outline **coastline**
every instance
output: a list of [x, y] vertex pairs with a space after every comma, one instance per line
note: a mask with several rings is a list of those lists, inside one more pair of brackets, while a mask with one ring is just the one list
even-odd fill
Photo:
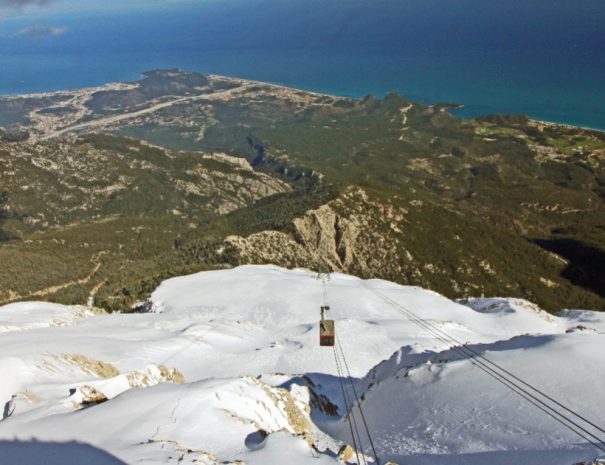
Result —
[[530, 118], [534, 122], [540, 124], [559, 127], [574, 129], [580, 129], [597, 132], [605, 133], [605, 128], [603, 129], [585, 126], [576, 125], [572, 124], [555, 122]]
[[[354, 100], [360, 100], [370, 94], [362, 95], [362, 93], [355, 95], [346, 92], [328, 91], [301, 86], [288, 85], [277, 81], [264, 81], [214, 73], [200, 73], [211, 78], [217, 78], [242, 83], [261, 85], [266, 85], [294, 92], [304, 92], [312, 95]], [[136, 86], [138, 80], [131, 81], [117, 80], [100, 85], [85, 86], [72, 89], [64, 89], [13, 94], [0, 94], [0, 100], [12, 100], [26, 98], [41, 98], [58, 95], [72, 94], [78, 92], [94, 92], [110, 90], [121, 90]], [[556, 121], [533, 117], [528, 114], [529, 119], [537, 124], [605, 133], [605, 127], [602, 128], [569, 122]], [[511, 115], [516, 114], [527, 114], [523, 112], [518, 113], [498, 111], [488, 112], [472, 115], [459, 115], [454, 111], [465, 108], [465, 103], [447, 104], [448, 108], [453, 109], [452, 115], [457, 118], [464, 119], [472, 119], [495, 114]], [[415, 103], [431, 105], [444, 105], [444, 102], [434, 102], [415, 99], [409, 99]], [[383, 98], [390, 93], [396, 93], [406, 98], [406, 94], [398, 91], [385, 91], [378, 93], [377, 98]], [[155, 70], [148, 70], [139, 73], [139, 79], [143, 78], [145, 73]], [[191, 71], [179, 69], [179, 71], [198, 73], [198, 71]]]

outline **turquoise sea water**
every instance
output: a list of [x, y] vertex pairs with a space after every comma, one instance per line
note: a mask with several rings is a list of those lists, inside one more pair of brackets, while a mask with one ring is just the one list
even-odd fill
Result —
[[84, 87], [119, 80], [134, 80], [147, 69], [170, 67], [242, 77], [346, 96], [382, 95], [393, 90], [417, 101], [462, 103], [466, 106], [459, 114], [469, 116], [499, 112], [526, 113], [535, 118], [605, 130], [605, 6], [602, 0], [377, 0], [363, 2], [356, 0], [232, 0], [228, 1], [204, 0], [142, 11], [61, 13], [9, 18], [0, 24], [0, 94], [12, 94]]

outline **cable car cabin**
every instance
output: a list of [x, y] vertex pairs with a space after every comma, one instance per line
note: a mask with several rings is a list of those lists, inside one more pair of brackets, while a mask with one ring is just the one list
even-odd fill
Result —
[[319, 327], [320, 329], [320, 346], [334, 346], [335, 342], [335, 329], [334, 320], [322, 320]]
[[334, 346], [335, 342], [335, 327], [334, 320], [325, 320], [325, 312], [329, 310], [329, 306], [321, 306], [321, 318], [319, 326], [320, 336], [320, 346]]

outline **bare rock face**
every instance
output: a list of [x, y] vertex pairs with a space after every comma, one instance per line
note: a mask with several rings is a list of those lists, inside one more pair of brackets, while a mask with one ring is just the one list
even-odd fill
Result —
[[364, 190], [354, 187], [337, 199], [315, 210], [307, 212], [304, 217], [294, 220], [295, 237], [318, 261], [320, 257], [331, 265], [333, 269], [358, 274], [363, 276], [374, 275], [377, 270], [391, 268], [396, 272], [400, 271], [400, 265], [396, 259], [399, 236], [405, 217], [405, 211], [396, 210], [390, 205], [371, 200]]
[[302, 267], [311, 267], [314, 262], [314, 254], [303, 245], [295, 241], [291, 235], [277, 231], [263, 231], [244, 238], [240, 236], [228, 236], [225, 240], [226, 245], [235, 249], [238, 253], [242, 263], [255, 263], [259, 264], [268, 263], [274, 263], [291, 268]]
[[314, 210], [307, 211], [304, 216], [294, 219], [292, 226], [293, 232], [264, 231], [247, 237], [229, 236], [225, 241], [238, 251], [242, 262], [251, 263], [273, 263], [289, 267], [302, 267], [315, 268], [320, 261], [325, 261], [333, 270], [347, 272], [363, 276], [375, 275], [378, 270], [383, 274], [386, 267], [394, 273], [401, 272], [401, 266], [397, 258], [397, 249], [401, 235], [406, 212], [372, 200], [368, 196], [365, 191], [354, 187], [338, 198]]
[[265, 174], [246, 169], [243, 169], [232, 174], [226, 174], [221, 176], [213, 173], [217, 180], [210, 184], [209, 195], [222, 194], [226, 200], [218, 206], [217, 211], [220, 214], [224, 214], [252, 203], [257, 200], [276, 194], [291, 191], [290, 186], [281, 180]]
[[29, 144], [8, 144], [0, 141], [0, 166], [6, 167], [0, 174], [0, 184], [9, 195], [2, 201], [5, 214], [24, 214], [24, 224], [31, 228], [54, 226], [97, 216], [151, 213], [177, 215], [201, 212], [223, 215], [247, 206], [264, 197], [287, 192], [292, 189], [286, 182], [264, 173], [254, 171], [251, 165], [244, 159], [222, 153], [193, 153], [168, 150], [131, 139], [102, 135], [90, 140], [71, 136], [65, 139]]
[[321, 257], [337, 269], [345, 269], [351, 265], [355, 258], [355, 251], [354, 246], [360, 233], [359, 225], [356, 221], [339, 215], [332, 205], [328, 204], [307, 213], [304, 217], [295, 219], [293, 223], [295, 228], [295, 237], [307, 250], [314, 251], [314, 255]]
[[143, 369], [120, 374], [115, 368], [109, 373], [107, 367], [112, 365], [97, 361], [92, 361], [81, 356], [77, 358], [73, 358], [63, 359], [72, 363], [77, 362], [79, 367], [85, 372], [105, 379], [112, 378], [115, 383], [114, 387], [105, 392], [101, 391], [94, 381], [89, 384], [78, 386], [70, 390], [70, 401], [73, 408], [90, 407], [106, 401], [127, 390], [144, 388], [164, 383], [185, 384], [185, 378], [178, 370], [161, 365], [152, 364]]
[[[347, 444], [343, 444], [339, 450], [337, 457], [342, 462], [346, 464], [356, 464], [358, 457], [360, 460], [363, 456], [363, 461], [367, 463], [369, 462], [369, 457], [362, 452], [364, 451], [358, 450]], [[390, 462], [384, 465], [397, 465]]]
[[177, 370], [168, 368], [163, 365], [153, 365], [153, 364], [142, 370], [137, 370], [126, 374], [126, 378], [130, 387], [133, 388], [137, 388], [153, 386], [159, 384], [166, 383], [183, 384], [185, 380], [184, 376]]
[[338, 456], [339, 460], [345, 463], [349, 463], [354, 457], [355, 453], [354, 449], [350, 446], [346, 444], [341, 447], [341, 448], [338, 453]]
[[[204, 154], [203, 159], [216, 162], [214, 166], [206, 166], [199, 164], [186, 172], [192, 178], [187, 181], [176, 179], [174, 183], [175, 187], [184, 194], [197, 196], [203, 199], [208, 199], [207, 207], [222, 215], [246, 206], [262, 198], [276, 194], [290, 191], [292, 187], [279, 179], [263, 173], [255, 172], [249, 163], [244, 159], [227, 155], [222, 153]], [[217, 170], [215, 166], [222, 166], [222, 170]]]
[[103, 402], [107, 401], [108, 399], [105, 394], [99, 391], [95, 388], [89, 385], [82, 385], [72, 390], [72, 393], [70, 398], [74, 407], [77, 408], [96, 405]]

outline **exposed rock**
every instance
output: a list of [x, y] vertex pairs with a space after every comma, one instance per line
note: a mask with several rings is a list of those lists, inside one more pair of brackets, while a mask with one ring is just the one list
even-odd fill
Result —
[[[331, 443], [327, 436], [314, 425], [310, 418], [311, 412], [310, 403], [311, 395], [308, 387], [292, 384], [289, 389], [272, 386], [256, 378], [245, 377], [232, 386], [236, 390], [217, 391], [215, 395], [220, 407], [228, 415], [244, 424], [251, 424], [265, 436], [280, 431], [284, 431], [303, 437], [309, 446], [315, 447], [316, 443]], [[227, 399], [232, 399], [233, 394], [239, 397], [240, 407], [234, 409]], [[246, 396], [240, 397], [242, 392], [256, 392], [253, 398]], [[246, 406], [242, 410], [242, 405]]]
[[401, 273], [402, 268], [397, 258], [398, 235], [402, 232], [406, 212], [402, 209], [396, 209], [390, 205], [372, 201], [363, 189], [353, 188], [340, 197], [314, 210], [307, 211], [304, 216], [294, 219], [292, 225], [292, 233], [273, 231], [265, 231], [253, 234], [245, 238], [238, 236], [228, 236], [225, 242], [239, 251], [241, 263], [273, 263], [289, 267], [304, 267], [315, 268], [318, 263], [323, 260], [334, 270], [349, 272], [363, 276], [373, 275], [380, 270], [383, 275], [386, 268], [394, 273]]
[[315, 263], [314, 254], [305, 247], [294, 240], [290, 234], [276, 231], [264, 231], [262, 232], [253, 234], [245, 238], [240, 236], [228, 236], [225, 240], [226, 246], [235, 248], [239, 254], [241, 263], [274, 263], [289, 267], [311, 267]]
[[225, 214], [254, 202], [262, 198], [276, 194], [290, 191], [291, 187], [281, 180], [263, 173], [255, 172], [245, 159], [220, 153], [205, 154], [203, 158], [213, 160], [225, 165], [225, 170], [221, 171], [200, 165], [187, 171], [187, 174], [197, 179], [195, 181], [179, 179], [173, 181], [176, 189], [186, 194], [191, 194], [210, 199], [208, 206], [213, 208], [219, 214]]
[[566, 333], [580, 332], [584, 332], [588, 331], [592, 332], [596, 332], [597, 331], [593, 328], [585, 326], [580, 324], [574, 327], [566, 329]]
[[131, 388], [136, 388], [147, 387], [168, 382], [178, 384], [185, 384], [185, 377], [179, 371], [174, 368], [170, 369], [162, 365], [151, 365], [143, 370], [134, 371], [126, 374], [126, 377]]
[[110, 364], [102, 361], [91, 359], [85, 356], [77, 354], [65, 354], [58, 357], [59, 360], [75, 365], [84, 372], [90, 374], [103, 378], [110, 378], [119, 375], [119, 370]]
[[[4, 203], [2, 210], [28, 212], [22, 222], [30, 227], [63, 224], [96, 214], [105, 215], [129, 213], [164, 213], [178, 211], [190, 214], [197, 212], [224, 214], [249, 205], [262, 198], [291, 190], [290, 185], [275, 177], [255, 171], [245, 159], [220, 153], [192, 153], [169, 150], [131, 139], [105, 135], [41, 142], [34, 145], [0, 143], [0, 164], [6, 164], [6, 169], [0, 176], [0, 181], [11, 194]], [[163, 162], [164, 156], [176, 161], [172, 163]]]
[[[310, 410], [308, 402], [308, 391], [306, 391], [307, 395], [307, 402], [298, 402], [288, 390], [283, 388], [272, 388], [267, 385], [263, 386], [266, 393], [283, 411], [287, 417], [288, 424], [294, 434], [302, 435], [311, 447], [313, 444], [313, 437], [310, 419], [309, 421]], [[302, 388], [298, 386], [292, 386], [293, 389], [305, 390], [307, 388]]]
[[99, 404], [108, 400], [107, 396], [103, 393], [99, 391], [95, 388], [89, 385], [83, 385], [71, 390], [70, 391], [70, 399], [73, 406], [78, 408], [82, 406], [90, 406]]
[[230, 164], [242, 170], [252, 172], [253, 169], [249, 162], [245, 159], [240, 157], [231, 156], [221, 152], [213, 153], [204, 154], [202, 158], [210, 159], [224, 163]]
[[338, 406], [330, 401], [329, 398], [322, 394], [317, 394], [314, 390], [310, 389], [311, 398], [310, 402], [310, 406], [314, 409], [318, 410], [328, 415], [334, 416], [338, 415]]
[[350, 446], [346, 444], [344, 444], [340, 449], [338, 453], [338, 459], [345, 463], [349, 462], [354, 458], [355, 454], [355, 450]]

